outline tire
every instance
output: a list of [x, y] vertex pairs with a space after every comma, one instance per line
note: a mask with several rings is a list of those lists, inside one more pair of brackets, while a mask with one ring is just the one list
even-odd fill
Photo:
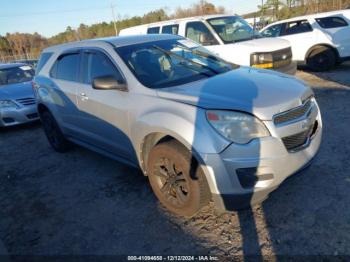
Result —
[[319, 47], [310, 52], [310, 53], [306, 61], [308, 66], [312, 71], [319, 72], [327, 71], [331, 69], [335, 66], [337, 60], [334, 51], [327, 47]]
[[52, 114], [48, 111], [43, 111], [40, 115], [41, 120], [45, 134], [50, 144], [54, 150], [60, 153], [62, 153], [66, 152], [70, 149], [71, 149], [72, 144], [65, 138], [62, 132]]
[[175, 214], [182, 216], [190, 217], [194, 215], [203, 207], [210, 203], [211, 193], [204, 174], [198, 163], [189, 151], [182, 145], [175, 141], [169, 141], [156, 145], [151, 151], [148, 160], [147, 171], [150, 184], [155, 194], [162, 205]]

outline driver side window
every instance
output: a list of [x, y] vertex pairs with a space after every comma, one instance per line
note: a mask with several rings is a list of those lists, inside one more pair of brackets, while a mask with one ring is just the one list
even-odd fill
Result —
[[196, 21], [198, 22], [188, 22], [186, 26], [186, 37], [192, 40], [205, 46], [212, 45], [217, 45], [219, 44], [213, 35], [209, 30], [206, 25], [202, 22]]
[[89, 52], [84, 52], [82, 64], [83, 65], [82, 74], [82, 79], [84, 83], [91, 84], [94, 78], [98, 77], [107, 76], [113, 76], [119, 82], [124, 82], [123, 77], [114, 65], [106, 55], [98, 51], [87, 51]]

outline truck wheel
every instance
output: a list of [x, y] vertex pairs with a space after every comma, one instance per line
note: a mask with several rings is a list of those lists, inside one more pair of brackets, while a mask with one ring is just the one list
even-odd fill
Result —
[[210, 202], [211, 196], [210, 190], [203, 171], [191, 153], [182, 145], [175, 141], [170, 141], [156, 145], [151, 151], [148, 160], [148, 164], [147, 168], [149, 180], [152, 188], [159, 201], [169, 210], [177, 215], [190, 217], [196, 214], [199, 210]]
[[319, 47], [311, 51], [306, 61], [308, 66], [312, 71], [320, 72], [327, 71], [331, 69], [335, 66], [336, 62], [336, 58], [335, 54], [330, 48], [326, 47]]
[[49, 142], [55, 151], [62, 153], [66, 152], [71, 148], [71, 144], [64, 136], [57, 123], [52, 114], [48, 111], [43, 111], [40, 115], [44, 131]]

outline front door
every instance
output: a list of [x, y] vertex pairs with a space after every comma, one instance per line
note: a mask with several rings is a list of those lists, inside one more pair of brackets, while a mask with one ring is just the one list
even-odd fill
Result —
[[81, 64], [82, 70], [81, 81], [82, 83], [78, 89], [77, 96], [77, 104], [80, 111], [79, 123], [84, 131], [84, 136], [90, 143], [90, 141], [96, 146], [108, 152], [133, 161], [136, 157], [131, 142], [128, 137], [128, 109], [129, 103], [128, 96], [128, 92], [113, 90], [99, 90], [93, 89], [92, 84], [94, 78], [104, 76], [112, 76], [123, 81], [122, 76], [117, 68], [107, 54], [98, 50], [84, 50]]
[[284, 25], [281, 31], [280, 35], [283, 39], [287, 40], [292, 44], [293, 60], [300, 61], [304, 61], [305, 55], [311, 46], [313, 46], [316, 41], [317, 43], [317, 35], [314, 31], [308, 20], [300, 20], [282, 24]]

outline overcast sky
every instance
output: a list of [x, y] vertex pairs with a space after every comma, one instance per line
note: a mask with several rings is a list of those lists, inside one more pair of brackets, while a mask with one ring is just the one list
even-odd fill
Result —
[[[65, 30], [67, 26], [77, 27], [80, 23], [91, 24], [104, 21], [109, 22], [112, 20], [111, 4], [115, 5], [115, 13], [122, 18], [128, 16], [141, 15], [155, 9], [167, 7], [168, 12], [173, 12], [177, 6], [187, 7], [196, 2], [195, 0], [178, 0], [174, 1], [156, 0], [73, 0], [1, 0], [0, 9], [0, 35], [3, 35], [7, 32], [23, 32], [32, 33], [37, 32], [47, 37], [54, 35]], [[242, 14], [256, 10], [261, 0], [208, 0], [214, 4], [223, 6], [233, 13]]]

